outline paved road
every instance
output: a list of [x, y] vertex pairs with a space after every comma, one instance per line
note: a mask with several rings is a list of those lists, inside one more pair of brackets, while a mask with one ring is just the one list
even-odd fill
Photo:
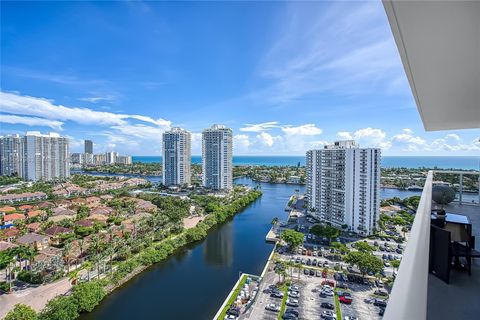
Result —
[[31, 306], [34, 310], [39, 311], [43, 308], [48, 301], [58, 295], [67, 293], [71, 288], [72, 286], [68, 278], [64, 278], [59, 281], [33, 288], [29, 288], [11, 293], [12, 294], [4, 294], [0, 296], [0, 319], [5, 317], [6, 314], [18, 303], [22, 303]]

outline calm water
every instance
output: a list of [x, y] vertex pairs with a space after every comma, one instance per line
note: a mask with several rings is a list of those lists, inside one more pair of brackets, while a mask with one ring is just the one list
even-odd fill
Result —
[[[432, 168], [436, 167], [442, 169], [459, 169], [480, 170], [480, 157], [476, 156], [460, 156], [456, 157], [444, 156], [382, 156], [382, 167], [401, 167], [414, 168], [423, 167]], [[286, 165], [295, 166], [299, 163], [305, 165], [305, 156], [234, 156], [233, 161], [234, 165], [251, 165], [284, 166]], [[133, 162], [161, 162], [161, 156], [133, 156]], [[201, 156], [192, 156], [192, 163], [201, 164]]]
[[[211, 319], [237, 280], [240, 272], [260, 274], [272, 249], [272, 245], [265, 242], [265, 236], [269, 229], [272, 217], [286, 218], [286, 213], [283, 209], [290, 196], [298, 189], [300, 193], [304, 192], [304, 186], [260, 183], [263, 192], [263, 196], [230, 221], [211, 230], [205, 240], [187, 247], [163, 262], [155, 265], [137, 276], [105, 298], [99, 306], [91, 313], [83, 315], [81, 319]], [[420, 192], [391, 189], [381, 189], [381, 198], [388, 198], [396, 196], [402, 198], [420, 194]], [[234, 182], [238, 184], [258, 185], [247, 178], [240, 178]]]
[[[108, 296], [92, 313], [84, 315], [83, 319], [211, 319], [237, 280], [240, 272], [260, 274], [272, 249], [272, 245], [265, 242], [265, 236], [269, 229], [272, 218], [276, 216], [282, 218], [287, 216], [283, 209], [290, 196], [298, 188], [302, 193], [304, 187], [280, 184], [261, 184], [263, 196], [230, 221], [210, 231], [206, 239], [182, 251], [163, 262], [151, 267]], [[250, 179], [237, 179], [235, 183], [252, 184]]]

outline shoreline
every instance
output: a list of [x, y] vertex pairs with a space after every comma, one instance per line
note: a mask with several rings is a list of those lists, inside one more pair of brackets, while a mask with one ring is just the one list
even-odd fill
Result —
[[[262, 192], [256, 190], [252, 190], [244, 196], [250, 201], [239, 210], [230, 215], [219, 218], [213, 213], [204, 217], [203, 221], [191, 228], [185, 230], [181, 233], [153, 243], [136, 254], [129, 259], [122, 261], [116, 265], [113, 272], [103, 274], [99, 280], [91, 279], [93, 281], [101, 281], [105, 293], [105, 297], [109, 295], [149, 268], [174, 256], [176, 252], [189, 246], [204, 241], [211, 229], [228, 222], [243, 211], [262, 196]], [[50, 300], [63, 295], [67, 295], [73, 288], [72, 282], [68, 277], [64, 277], [54, 282], [40, 285], [27, 292], [16, 291], [0, 296], [0, 302], [2, 302], [2, 309], [0, 313], [0, 319], [2, 319], [13, 309], [16, 304], [25, 304], [33, 307], [38, 314], [43, 310]], [[188, 239], [188, 233], [196, 229], [202, 229], [206, 231], [205, 236], [200, 239]], [[127, 267], [133, 264], [137, 264], [131, 271], [123, 275], [120, 274], [121, 278], [115, 281], [115, 276], [119, 276], [121, 267]], [[25, 300], [24, 296], [32, 295], [31, 299]], [[155, 257], [148, 256], [153, 252], [156, 253]], [[212, 224], [212, 218], [217, 222]], [[228, 211], [227, 206], [223, 211]], [[164, 247], [169, 247], [169, 249], [164, 249]], [[62, 284], [60, 288], [56, 287]], [[81, 318], [82, 314], [77, 318]], [[161, 252], [158, 250], [165, 250]]]

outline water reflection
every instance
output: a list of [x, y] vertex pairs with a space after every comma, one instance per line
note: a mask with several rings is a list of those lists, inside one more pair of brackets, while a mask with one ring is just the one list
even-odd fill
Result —
[[215, 233], [208, 237], [206, 239], [203, 252], [204, 252], [204, 258], [207, 264], [211, 266], [220, 266], [218, 267], [230, 266], [232, 265], [233, 257], [233, 244], [234, 238], [232, 235], [232, 224], [227, 224], [222, 228], [218, 229]]

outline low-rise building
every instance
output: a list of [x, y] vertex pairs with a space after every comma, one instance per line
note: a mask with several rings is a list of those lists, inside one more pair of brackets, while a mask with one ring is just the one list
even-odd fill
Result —
[[25, 220], [25, 215], [23, 214], [15, 213], [11, 213], [13, 214], [8, 214], [3, 217], [3, 220], [5, 224], [9, 223], [13, 223], [13, 222], [21, 220]]
[[16, 240], [17, 243], [21, 245], [26, 245], [40, 251], [48, 247], [49, 245], [49, 237], [44, 235], [42, 235], [35, 233], [27, 233]]
[[32, 192], [34, 193], [28, 192], [30, 193], [10, 194], [0, 196], [0, 203], [10, 203], [21, 202], [34, 201], [47, 199], [47, 194], [43, 192]]
[[5, 251], [12, 248], [18, 247], [19, 246], [15, 244], [10, 242], [4, 241], [0, 241], [0, 252]]

